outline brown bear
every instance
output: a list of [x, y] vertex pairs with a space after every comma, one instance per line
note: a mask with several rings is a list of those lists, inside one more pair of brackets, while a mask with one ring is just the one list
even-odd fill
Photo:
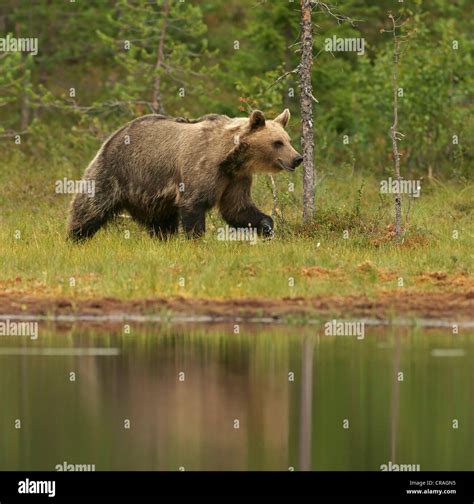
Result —
[[176, 118], [155, 114], [143, 116], [126, 124], [106, 140], [86, 170], [82, 180], [94, 182], [94, 194], [76, 194], [71, 204], [68, 225], [68, 237], [77, 241], [93, 236], [103, 225], [119, 212], [125, 210], [136, 220], [146, 226], [152, 235], [166, 237], [177, 232], [180, 220], [187, 236], [200, 236], [205, 232], [205, 213], [216, 205], [227, 224], [235, 228], [255, 227], [260, 235], [269, 236], [273, 234], [273, 219], [257, 208], [251, 197], [252, 175], [257, 172], [277, 173], [283, 170], [294, 171], [303, 159], [291, 145], [289, 136], [284, 129], [290, 118], [290, 110], [286, 109], [273, 120], [266, 120], [262, 111], [255, 110], [247, 118], [232, 118], [222, 115], [208, 115], [195, 120]]

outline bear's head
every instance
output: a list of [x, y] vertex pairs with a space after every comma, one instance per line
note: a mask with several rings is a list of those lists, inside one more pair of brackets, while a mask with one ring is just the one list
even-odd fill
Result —
[[253, 171], [276, 173], [283, 170], [294, 171], [298, 165], [302, 162], [302, 156], [295, 150], [291, 144], [291, 140], [285, 128], [289, 121], [290, 117], [290, 111], [286, 109], [273, 120], [266, 120], [264, 114], [258, 110], [254, 110], [249, 117], [248, 129], [245, 141], [247, 145], [247, 155]]

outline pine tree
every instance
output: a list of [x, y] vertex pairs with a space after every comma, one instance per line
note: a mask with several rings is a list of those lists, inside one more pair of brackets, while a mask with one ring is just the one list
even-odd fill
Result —
[[109, 14], [108, 21], [115, 34], [111, 36], [102, 31], [98, 34], [105, 45], [113, 52], [116, 71], [107, 84], [108, 102], [127, 114], [135, 115], [139, 113], [155, 112], [175, 114], [193, 109], [193, 103], [205, 97], [207, 71], [213, 71], [205, 66], [210, 56], [204, 36], [207, 29], [199, 6], [177, 0], [159, 0], [155, 3], [146, 3], [130, 0], [118, 0], [114, 10]]

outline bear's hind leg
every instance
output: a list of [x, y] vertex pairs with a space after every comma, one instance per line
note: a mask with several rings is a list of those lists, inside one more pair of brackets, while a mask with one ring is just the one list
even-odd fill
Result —
[[179, 226], [179, 213], [178, 209], [174, 209], [153, 218], [151, 222], [146, 224], [150, 234], [153, 237], [157, 237], [161, 239], [165, 239], [178, 232]]
[[198, 205], [196, 206], [192, 206], [181, 209], [181, 219], [184, 230], [187, 236], [193, 238], [197, 238], [201, 236], [205, 233], [205, 217], [206, 209], [204, 205]]
[[77, 242], [90, 238], [115, 215], [118, 209], [110, 200], [105, 202], [98, 200], [96, 196], [92, 197], [86, 194], [82, 193], [76, 195], [73, 200], [70, 209], [67, 231], [68, 238]]

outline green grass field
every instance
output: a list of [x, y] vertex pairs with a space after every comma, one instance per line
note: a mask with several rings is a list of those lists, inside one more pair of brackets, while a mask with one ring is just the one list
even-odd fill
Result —
[[[179, 296], [206, 298], [235, 298], [250, 297], [277, 298], [298, 296], [368, 294], [387, 289], [400, 289], [399, 278], [403, 278], [403, 289], [461, 289], [471, 277], [474, 261], [474, 184], [423, 180], [421, 196], [411, 200], [407, 222], [408, 197], [404, 202], [405, 241], [400, 247], [393, 242], [393, 196], [379, 194], [379, 179], [352, 173], [348, 168], [325, 168], [316, 192], [317, 210], [315, 221], [306, 227], [301, 224], [300, 195], [301, 173], [276, 177], [280, 207], [275, 238], [270, 241], [258, 240], [255, 245], [245, 242], [225, 242], [217, 240], [217, 228], [223, 224], [216, 212], [208, 216], [206, 237], [198, 241], [188, 241], [182, 235], [165, 242], [149, 237], [146, 231], [129, 219], [120, 218], [82, 246], [65, 241], [65, 224], [70, 195], [55, 194], [55, 181], [64, 177], [79, 178], [87, 162], [74, 163], [70, 160], [36, 163], [19, 153], [2, 162], [0, 174], [0, 286], [3, 293], [89, 298], [110, 296], [122, 299]], [[254, 195], [262, 210], [271, 213], [272, 197], [267, 178], [262, 175], [255, 185]], [[441, 287], [435, 272], [448, 279]], [[287, 192], [289, 182], [295, 182], [295, 192]]]

